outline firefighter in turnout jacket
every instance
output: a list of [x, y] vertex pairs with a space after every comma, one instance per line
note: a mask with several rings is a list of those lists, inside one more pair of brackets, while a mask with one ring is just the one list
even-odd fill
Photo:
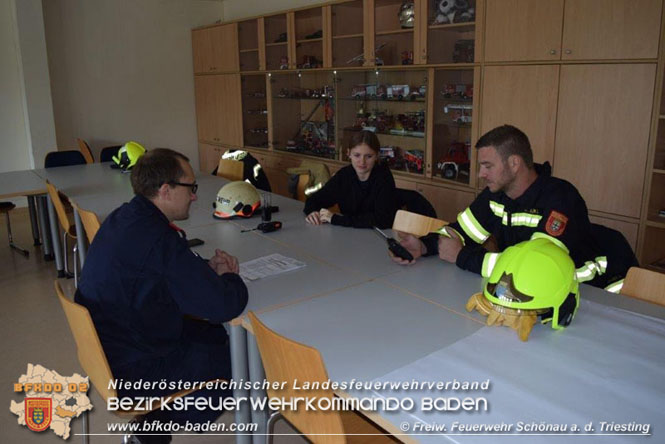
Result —
[[[621, 289], [622, 279], [630, 266], [637, 266], [637, 261], [630, 247], [621, 234], [605, 227], [591, 224], [585, 202], [575, 187], [567, 181], [552, 176], [549, 163], [535, 165], [528, 137], [521, 130], [505, 124], [488, 132], [478, 140], [479, 178], [484, 180], [487, 186], [468, 208], [459, 214], [456, 221], [438, 232], [419, 239], [409, 235], [401, 235], [401, 243], [415, 257], [438, 254], [441, 259], [457, 264], [460, 268], [489, 276], [499, 254], [487, 250], [483, 245], [493, 236], [499, 251], [531, 238], [535, 232], [545, 233], [553, 242], [564, 245], [576, 265], [576, 280], [617, 292]], [[392, 258], [397, 263], [408, 263], [400, 258]]]

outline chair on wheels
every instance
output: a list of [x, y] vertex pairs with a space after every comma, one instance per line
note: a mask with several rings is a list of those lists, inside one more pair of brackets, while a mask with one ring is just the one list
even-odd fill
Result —
[[100, 153], [100, 163], [109, 162], [113, 161], [113, 157], [116, 156], [119, 150], [122, 146], [123, 145], [115, 145], [113, 146], [103, 147]]
[[99, 219], [95, 213], [90, 211], [84, 210], [74, 203], [72, 205], [78, 213], [85, 231], [87, 239], [89, 244], [91, 244], [95, 236], [101, 225]]
[[[75, 226], [73, 222], [70, 218], [71, 213], [67, 213], [61, 197], [61, 193], [47, 180], [46, 183], [47, 191], [52, 202], [60, 224], [64, 230], [63, 241], [64, 274], [59, 272], [58, 277], [74, 277], [76, 283], [78, 279], [78, 260], [77, 255], [76, 232]], [[73, 266], [74, 270], [73, 274], [69, 271], [68, 264], [68, 244], [67, 239], [72, 238], [74, 244], [73, 249], [74, 264]]]
[[13, 242], [13, 237], [12, 233], [9, 212], [15, 208], [15, 204], [11, 202], [0, 202], [0, 213], [4, 213], [6, 216], [7, 228], [9, 244], [10, 248], [14, 249], [22, 254], [27, 258], [29, 257], [29, 251], [18, 246]]
[[[278, 391], [268, 389], [268, 397], [286, 398], [303, 396], [302, 390], [294, 390], [292, 384], [296, 379], [301, 382], [323, 382], [329, 379], [322, 357], [317, 349], [294, 341], [284, 337], [269, 329], [250, 311], [248, 315], [256, 338], [265, 370], [267, 381], [285, 383], [285, 388]], [[287, 410], [273, 414], [268, 421], [268, 443], [272, 443], [274, 424], [277, 419], [283, 418], [314, 443], [348, 443], [352, 442], [375, 443], [388, 443], [397, 442], [391, 437], [383, 434], [387, 433], [360, 414], [352, 411], [327, 411], [307, 410], [303, 407], [296, 410]], [[331, 399], [335, 396], [332, 390], [310, 390], [305, 396]]]
[[79, 147], [79, 150], [84, 157], [87, 164], [95, 163], [94, 162], [94, 157], [92, 153], [91, 149], [87, 142], [83, 139], [77, 138], [77, 142]]
[[73, 165], [86, 164], [86, 159], [80, 151], [72, 150], [65, 151], [56, 151], [50, 152], [46, 155], [44, 167], [48, 168], [66, 166]]
[[[72, 286], [65, 285], [65, 291], [59, 281], [54, 281], [56, 293], [64, 311], [70, 328], [76, 344], [78, 359], [81, 366], [90, 379], [92, 385], [99, 393], [106, 405], [108, 398], [118, 398], [117, 391], [109, 386], [109, 381], [114, 380], [112, 372], [90, 314], [86, 307], [74, 302]], [[162, 403], [155, 403], [153, 410], [115, 410], [112, 412], [121, 417], [136, 419], [162, 407]], [[87, 434], [88, 413], [86, 410], [83, 414], [83, 442], [88, 443]], [[186, 390], [170, 395], [170, 400], [191, 394], [196, 390]], [[127, 443], [131, 442], [129, 436], [125, 435], [123, 442]], [[224, 381], [220, 379], [213, 382]]]
[[642, 268], [636, 267], [631, 267], [628, 271], [621, 289], [620, 294], [654, 303], [660, 305], [665, 306], [665, 274], [660, 273]]

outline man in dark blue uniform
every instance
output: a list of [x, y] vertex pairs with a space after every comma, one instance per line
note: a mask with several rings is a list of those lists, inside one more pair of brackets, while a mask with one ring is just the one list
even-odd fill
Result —
[[[219, 249], [211, 260], [206, 261], [191, 251], [183, 234], [172, 222], [188, 218], [190, 203], [196, 200], [197, 186], [192, 168], [185, 156], [169, 149], [155, 149], [146, 153], [132, 170], [131, 180], [135, 197], [111, 213], [101, 226], [88, 252], [75, 300], [89, 309], [114, 377], [128, 381], [207, 381], [219, 378], [231, 379], [231, 369], [228, 337], [222, 323], [237, 317], [246, 305], [248, 297], [247, 288], [238, 274], [238, 261]], [[149, 415], [149, 419], [202, 422], [214, 420], [221, 411], [202, 411], [192, 408], [181, 412], [159, 412]], [[120, 386], [118, 396], [164, 396], [179, 390], [176, 388], [127, 388]], [[204, 390], [189, 396], [220, 398], [232, 395], [230, 391]], [[138, 436], [141, 442], [170, 442], [170, 436], [144, 436]]]
[[[628, 268], [638, 263], [630, 247], [620, 233], [590, 222], [586, 205], [576, 188], [567, 181], [551, 176], [550, 163], [534, 164], [532, 151], [527, 135], [511, 125], [504, 125], [488, 132], [478, 140], [479, 178], [485, 180], [487, 186], [465, 211], [458, 215], [457, 221], [445, 228], [447, 236], [429, 235], [419, 240], [411, 236], [403, 236], [402, 244], [415, 256], [439, 254], [440, 259], [457, 264], [460, 268], [489, 276], [498, 254], [488, 251], [483, 245], [492, 235], [500, 251], [531, 238], [534, 233], [542, 233], [566, 249], [577, 266], [577, 280], [618, 292]], [[392, 257], [397, 263], [409, 263], [403, 259]]]

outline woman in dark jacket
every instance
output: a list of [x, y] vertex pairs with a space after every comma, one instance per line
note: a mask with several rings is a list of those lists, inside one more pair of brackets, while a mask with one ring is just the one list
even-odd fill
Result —
[[[309, 196], [304, 207], [307, 222], [314, 225], [325, 223], [360, 228], [370, 228], [374, 226], [381, 228], [391, 228], [397, 208], [397, 204], [395, 183], [389, 168], [385, 165], [379, 162], [380, 143], [376, 135], [368, 131], [360, 131], [352, 138], [348, 155], [352, 163], [341, 169], [317, 192]], [[342, 214], [334, 214], [326, 209], [337, 204]]]

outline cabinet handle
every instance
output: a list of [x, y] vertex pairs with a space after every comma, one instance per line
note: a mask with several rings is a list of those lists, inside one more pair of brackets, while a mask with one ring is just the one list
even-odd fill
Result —
[[572, 50], [568, 49], [566, 49], [565, 52], [565, 54], [572, 54]]
[[552, 55], [556, 55], [557, 51], [555, 49], [551, 49], [553, 50], [550, 50], [550, 54]]

